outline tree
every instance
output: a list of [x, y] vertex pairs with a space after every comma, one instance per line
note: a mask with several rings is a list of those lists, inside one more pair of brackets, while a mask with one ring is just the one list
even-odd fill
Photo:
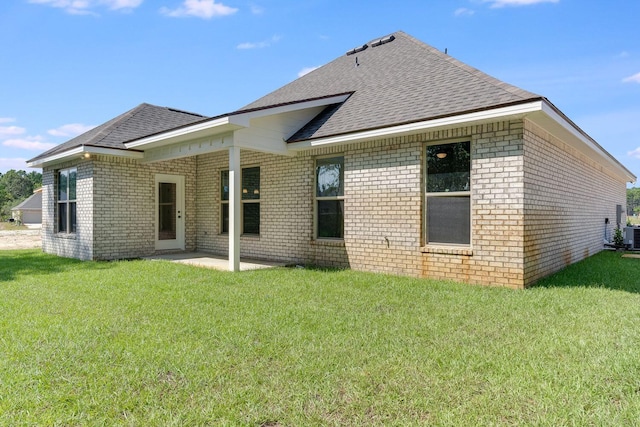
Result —
[[640, 188], [633, 188], [627, 189], [627, 214], [631, 215], [640, 211]]
[[28, 174], [24, 171], [9, 170], [4, 174], [0, 174], [0, 220], [4, 220], [11, 216], [11, 209], [32, 194], [34, 189], [42, 186], [42, 174], [34, 171]]
[[27, 175], [25, 171], [20, 171], [10, 170], [0, 177], [0, 178], [5, 190], [13, 200], [23, 199], [29, 196], [33, 193], [34, 185]]
[[29, 178], [33, 184], [33, 188], [34, 190], [38, 188], [42, 187], [42, 174], [38, 172], [34, 171], [32, 171], [27, 174], [27, 178]]

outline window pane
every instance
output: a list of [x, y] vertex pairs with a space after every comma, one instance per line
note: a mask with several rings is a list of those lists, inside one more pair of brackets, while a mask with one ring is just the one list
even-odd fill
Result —
[[175, 204], [176, 200], [176, 196], [177, 186], [175, 183], [159, 183], [159, 202], [162, 204]]
[[68, 170], [62, 170], [64, 171], [59, 171], [58, 176], [58, 201], [66, 201], [68, 193]]
[[70, 202], [69, 205], [69, 211], [70, 209], [69, 216], [69, 224], [70, 228], [69, 232], [71, 233], [75, 233], [76, 231], [76, 216], [77, 218], [76, 211], [76, 203], [74, 202]]
[[436, 197], [427, 197], [427, 216], [428, 238], [428, 243], [439, 243], [470, 244], [470, 199], [468, 196], [456, 197]]
[[69, 175], [69, 181], [68, 186], [69, 200], [76, 200], [76, 189], [77, 173], [77, 169], [71, 169], [68, 171]]
[[58, 203], [58, 232], [67, 232], [67, 203]]
[[260, 203], [243, 203], [243, 234], [260, 234]]
[[344, 200], [320, 200], [318, 203], [318, 238], [343, 238], [343, 220]]
[[316, 164], [316, 197], [335, 197], [344, 195], [343, 187], [344, 181], [344, 157], [334, 157], [336, 158], [321, 159], [317, 159]]
[[222, 171], [221, 174], [221, 200], [228, 201], [229, 199], [229, 171]]
[[253, 200], [260, 199], [260, 167], [255, 167], [253, 168], [246, 168], [242, 170], [242, 200]]
[[222, 233], [228, 233], [229, 231], [229, 204], [225, 203], [226, 204], [222, 204]]
[[427, 192], [443, 192], [466, 191], [470, 191], [470, 141], [458, 143], [436, 145], [427, 147]]
[[159, 198], [158, 215], [158, 240], [175, 240], [177, 236], [177, 214], [177, 184], [173, 183], [164, 183], [160, 182], [158, 187], [159, 191], [158, 200]]

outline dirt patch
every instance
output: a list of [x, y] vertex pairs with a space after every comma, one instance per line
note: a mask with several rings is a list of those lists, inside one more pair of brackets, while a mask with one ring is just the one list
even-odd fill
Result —
[[34, 230], [0, 230], [0, 250], [30, 249], [35, 248], [41, 248], [41, 230], [36, 229]]

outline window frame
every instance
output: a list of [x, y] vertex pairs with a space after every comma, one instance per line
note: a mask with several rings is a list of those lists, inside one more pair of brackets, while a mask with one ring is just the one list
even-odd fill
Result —
[[[56, 221], [55, 226], [57, 234], [72, 235], [77, 234], [77, 213], [78, 167], [70, 167], [56, 170], [56, 189], [55, 193], [56, 209]], [[65, 200], [60, 200], [61, 174], [66, 172], [66, 196]], [[75, 185], [74, 198], [71, 200], [70, 183], [70, 178], [73, 171], [75, 174]], [[61, 226], [61, 206], [64, 206], [65, 225], [63, 229]], [[74, 208], [75, 215], [72, 214], [72, 204]], [[76, 220], [72, 223], [72, 216]]]
[[[245, 233], [245, 217], [244, 219], [245, 204], [256, 204], [260, 205], [261, 201], [261, 195], [262, 191], [261, 186], [262, 179], [261, 168], [259, 165], [250, 165], [248, 166], [241, 167], [241, 173], [240, 182], [242, 187], [245, 170], [250, 169], [258, 169], [258, 176], [259, 180], [258, 185], [258, 198], [250, 199], [244, 199], [242, 196], [243, 192], [241, 188], [241, 201], [240, 205], [241, 207], [240, 220], [241, 236], [259, 237], [261, 233], [261, 208], [259, 205], [258, 228], [258, 233]], [[220, 234], [228, 234], [228, 230], [224, 231], [224, 210], [227, 205], [227, 221], [229, 214], [229, 199], [224, 200], [223, 195], [224, 194], [223, 187], [224, 183], [223, 176], [226, 172], [227, 176], [227, 185], [229, 185], [229, 169], [224, 169], [220, 171], [220, 229]]]
[[[345, 195], [344, 197], [345, 181], [344, 175], [345, 171], [345, 157], [343, 153], [335, 153], [327, 155], [314, 157], [314, 164], [313, 171], [314, 177], [313, 192], [314, 228], [313, 232], [314, 240], [327, 241], [344, 241], [344, 205]], [[318, 182], [318, 175], [317, 171], [318, 165], [318, 160], [328, 159], [332, 159], [335, 158], [342, 158], [342, 195], [334, 196], [317, 196]], [[319, 215], [318, 206], [320, 201], [335, 201], [342, 201], [342, 237], [325, 237], [319, 236]]]
[[[427, 247], [431, 246], [442, 247], [465, 248], [471, 248], [473, 241], [473, 228], [472, 209], [473, 205], [472, 190], [472, 176], [473, 154], [473, 141], [471, 137], [460, 138], [445, 140], [431, 141], [424, 144], [422, 151], [424, 156], [423, 167], [424, 174], [423, 183], [424, 187], [423, 191], [424, 199], [422, 204], [423, 208], [423, 244]], [[468, 190], [460, 191], [452, 191], [428, 192], [428, 181], [429, 177], [427, 148], [431, 146], [444, 145], [450, 145], [469, 142], [469, 186]], [[428, 200], [431, 196], [440, 198], [451, 197], [466, 197], [469, 201], [469, 243], [457, 243], [429, 241], [428, 206]]]

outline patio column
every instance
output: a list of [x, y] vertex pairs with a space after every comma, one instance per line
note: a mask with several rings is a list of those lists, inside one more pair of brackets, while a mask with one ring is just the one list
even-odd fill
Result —
[[241, 218], [240, 214], [241, 206], [241, 178], [240, 155], [240, 148], [234, 146], [229, 148], [229, 252], [228, 256], [229, 266], [229, 271], [240, 271], [240, 224]]

